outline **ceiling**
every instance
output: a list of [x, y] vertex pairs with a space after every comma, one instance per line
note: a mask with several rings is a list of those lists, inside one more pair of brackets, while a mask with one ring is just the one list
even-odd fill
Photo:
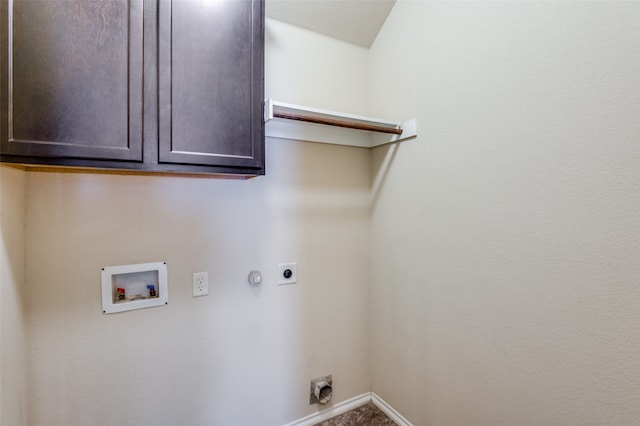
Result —
[[266, 15], [271, 18], [364, 47], [369, 48], [375, 39], [380, 29], [384, 23], [396, 0], [266, 0]]

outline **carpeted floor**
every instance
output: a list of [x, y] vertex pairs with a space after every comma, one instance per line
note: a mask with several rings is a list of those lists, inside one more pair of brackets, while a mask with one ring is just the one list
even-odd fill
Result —
[[317, 424], [316, 426], [397, 426], [395, 422], [389, 418], [386, 414], [377, 407], [373, 403], [369, 402], [369, 403]]

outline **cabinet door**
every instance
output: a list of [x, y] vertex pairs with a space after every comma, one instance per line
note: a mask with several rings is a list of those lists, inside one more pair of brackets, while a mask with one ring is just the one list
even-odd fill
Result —
[[160, 0], [159, 20], [160, 24], [159, 57], [159, 162], [239, 167], [264, 168], [264, 128], [262, 114], [263, 91], [264, 5], [262, 0]]
[[55, 1], [3, 0], [1, 13], [2, 51], [1, 122], [0, 126], [2, 154], [21, 156], [126, 160], [142, 161], [142, 37], [143, 31], [142, 12], [143, 0], [73, 0]]

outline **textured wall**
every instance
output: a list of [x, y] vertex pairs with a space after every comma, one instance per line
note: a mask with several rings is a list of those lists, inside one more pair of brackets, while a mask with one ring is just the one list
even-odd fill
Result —
[[26, 172], [0, 164], [0, 424], [22, 426], [26, 419], [26, 399], [25, 332], [25, 294], [24, 290], [25, 274], [25, 217], [26, 207], [25, 198]]
[[371, 115], [419, 119], [419, 139], [373, 152], [375, 199], [372, 211], [372, 314], [373, 390], [416, 425], [637, 425], [640, 418], [640, 39], [640, 2], [434, 2], [398, 1], [370, 52]]
[[[27, 178], [27, 264], [29, 425], [281, 425], [318, 410], [308, 404], [309, 379], [333, 373], [336, 402], [369, 391], [366, 273], [368, 261], [370, 155], [366, 150], [278, 140], [267, 140], [267, 176], [245, 181], [187, 178], [46, 173], [30, 172]], [[267, 28], [267, 95], [289, 103], [327, 99], [326, 87], [339, 86], [327, 107], [355, 109], [360, 114], [366, 106], [366, 84], [350, 84], [366, 73], [368, 51], [269, 20]], [[101, 314], [100, 270], [102, 266], [167, 260], [169, 277], [169, 305], [113, 315]], [[298, 261], [298, 285], [275, 286], [276, 264], [282, 262]], [[191, 297], [191, 273], [209, 271], [209, 297]], [[246, 276], [253, 268], [263, 271], [264, 281], [260, 289], [251, 289]], [[296, 55], [303, 51], [322, 52], [311, 55]]]
[[267, 19], [266, 38], [265, 78], [267, 96], [283, 102], [304, 105], [323, 109], [336, 110], [365, 115], [368, 110], [368, 50], [278, 21]]

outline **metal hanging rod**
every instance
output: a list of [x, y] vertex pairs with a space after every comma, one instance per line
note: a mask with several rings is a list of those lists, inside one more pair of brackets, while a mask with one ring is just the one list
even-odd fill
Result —
[[[401, 123], [375, 118], [284, 103], [270, 99], [266, 99], [264, 109], [265, 123], [270, 123], [266, 128], [266, 136], [280, 138], [366, 147], [370, 148], [376, 146], [412, 138], [417, 135], [415, 119]], [[324, 126], [306, 126], [302, 123], [320, 124]], [[362, 132], [352, 132], [353, 129]]]
[[322, 124], [360, 130], [399, 135], [403, 133], [402, 126], [398, 124], [393, 128], [372, 124], [363, 124], [349, 121], [325, 118], [307, 115], [282, 112], [280, 111], [273, 111], [273, 117], [313, 123]]

